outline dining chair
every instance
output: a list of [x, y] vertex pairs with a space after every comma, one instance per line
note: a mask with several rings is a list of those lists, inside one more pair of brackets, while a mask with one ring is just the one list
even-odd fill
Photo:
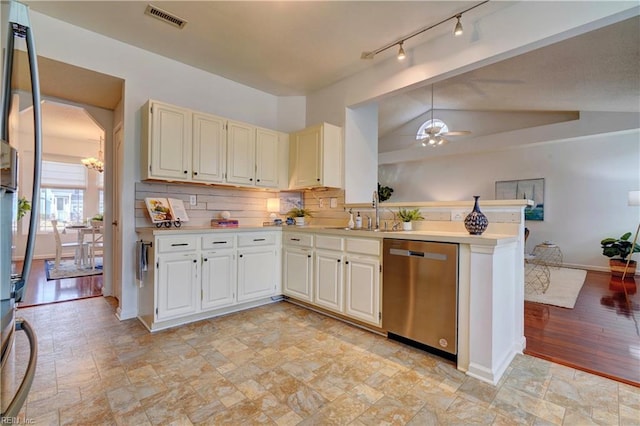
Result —
[[63, 243], [60, 236], [57, 226], [58, 220], [51, 220], [52, 227], [56, 244], [55, 263], [54, 268], [56, 271], [59, 267], [61, 258], [62, 257], [63, 249], [68, 248], [75, 248], [74, 258], [77, 263], [80, 258], [80, 254], [82, 249], [84, 249], [87, 243], [73, 242], [67, 242]]
[[95, 269], [96, 264], [95, 262], [96, 254], [103, 255], [104, 244], [103, 239], [103, 229], [101, 225], [95, 224], [92, 221], [92, 239], [89, 245], [89, 250], [90, 264], [92, 269]]

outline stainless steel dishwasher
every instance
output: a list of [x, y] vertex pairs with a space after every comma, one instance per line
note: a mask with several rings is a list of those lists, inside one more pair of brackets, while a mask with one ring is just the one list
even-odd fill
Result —
[[447, 358], [455, 360], [457, 353], [458, 260], [458, 244], [429, 242], [408, 240], [383, 239], [383, 327], [388, 333], [389, 337], [409, 343], [418, 342], [418, 346], [427, 345], [425, 349]]

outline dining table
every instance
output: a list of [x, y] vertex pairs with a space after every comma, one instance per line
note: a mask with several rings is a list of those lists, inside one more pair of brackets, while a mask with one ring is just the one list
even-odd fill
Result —
[[[82, 224], [69, 224], [65, 226], [65, 230], [75, 231], [77, 234], [78, 249], [76, 252], [75, 262], [82, 267], [92, 266], [89, 261], [88, 254], [89, 254], [85, 247], [88, 245], [94, 245], [99, 240], [101, 241], [103, 231], [101, 226], [94, 226]], [[90, 241], [86, 241], [86, 236], [88, 235], [92, 236]]]

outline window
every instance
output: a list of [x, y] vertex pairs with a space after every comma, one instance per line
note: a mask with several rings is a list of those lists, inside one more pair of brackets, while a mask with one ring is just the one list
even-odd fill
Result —
[[51, 219], [56, 219], [60, 222], [83, 222], [85, 214], [84, 204], [87, 185], [87, 170], [82, 164], [77, 163], [43, 160], [42, 165], [40, 200], [40, 220], [39, 227], [40, 231], [51, 231]]

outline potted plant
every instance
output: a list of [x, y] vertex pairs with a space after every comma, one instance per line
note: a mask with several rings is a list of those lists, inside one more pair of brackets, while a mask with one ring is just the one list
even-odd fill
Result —
[[295, 207], [297, 208], [293, 208], [287, 212], [287, 217], [294, 218], [296, 225], [300, 225], [301, 226], [305, 224], [305, 217], [312, 217], [312, 216], [311, 212], [307, 209], [300, 207]]
[[103, 214], [95, 214], [91, 219], [91, 224], [94, 228], [99, 227], [101, 227], [103, 222]]
[[29, 201], [24, 197], [20, 197], [18, 200], [17, 207], [17, 221], [19, 221], [25, 216], [27, 212], [31, 210], [31, 206]]
[[[604, 255], [612, 259], [609, 260], [612, 276], [622, 276], [626, 267], [628, 258], [633, 253], [640, 252], [640, 245], [638, 244], [633, 245], [629, 240], [632, 234], [631, 232], [627, 232], [619, 238], [606, 238], [601, 241], [601, 245]], [[627, 276], [633, 276], [636, 270], [637, 262], [630, 259], [627, 271]]]
[[394, 191], [393, 189], [387, 186], [383, 186], [382, 187], [380, 183], [378, 183], [378, 194], [379, 202], [382, 202], [388, 200], [391, 196]]
[[408, 231], [412, 230], [412, 221], [420, 220], [424, 219], [420, 212], [419, 208], [411, 209], [406, 209], [400, 208], [398, 212], [398, 216], [399, 216], [403, 223], [403, 230]]

